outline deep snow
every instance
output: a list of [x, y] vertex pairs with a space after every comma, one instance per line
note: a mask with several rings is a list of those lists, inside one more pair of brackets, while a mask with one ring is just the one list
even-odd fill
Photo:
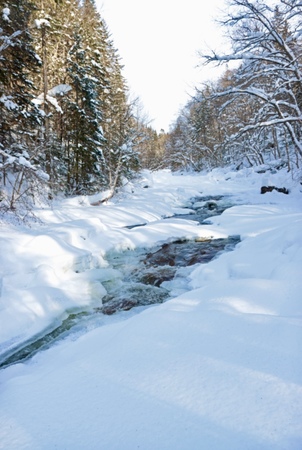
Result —
[[[250, 169], [237, 172], [218, 170], [202, 175], [181, 175], [163, 171], [152, 174], [146, 172], [140, 183], [127, 183], [122, 194], [106, 204], [90, 206], [98, 197], [79, 197], [58, 202], [53, 208], [35, 211], [45, 224], [30, 228], [2, 225], [0, 229], [1, 256], [0, 303], [0, 354], [63, 318], [65, 310], [95, 305], [105, 293], [102, 282], [113, 276], [106, 260], [107, 250], [146, 247], [179, 237], [240, 235], [242, 240], [235, 250], [224, 254], [207, 264], [194, 266], [186, 279], [190, 290], [163, 304], [150, 307], [138, 313], [118, 314], [102, 326], [75, 338], [67, 338], [23, 364], [14, 365], [0, 371], [0, 449], [132, 450], [137, 448], [167, 450], [237, 450], [248, 449], [301, 450], [302, 446], [302, 276], [302, 188], [285, 172], [259, 174]], [[231, 194], [238, 205], [211, 219], [211, 224], [201, 226], [194, 222], [172, 218], [173, 214], [182, 212], [189, 198], [200, 193], [204, 195]], [[275, 192], [260, 195], [262, 184], [290, 188], [290, 195]], [[143, 227], [128, 229], [124, 226], [145, 223]]]

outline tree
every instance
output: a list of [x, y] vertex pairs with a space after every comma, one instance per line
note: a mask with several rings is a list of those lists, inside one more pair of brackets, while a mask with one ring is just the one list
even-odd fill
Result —
[[[43, 61], [43, 72], [39, 78], [40, 91], [44, 93], [44, 123], [41, 138], [43, 144], [43, 134], [48, 137], [44, 143], [44, 155], [46, 150], [46, 168], [50, 159], [50, 176], [60, 189], [64, 186], [67, 193], [91, 193], [103, 188], [117, 186], [123, 173], [127, 172], [134, 160], [131, 143], [131, 109], [127, 101], [126, 85], [122, 76], [119, 59], [111, 41], [106, 25], [97, 11], [93, 0], [85, 0], [81, 2], [74, 0], [66, 2], [36, 0], [35, 23], [39, 25], [36, 34], [37, 49]], [[56, 96], [56, 104], [51, 93], [54, 86], [70, 86], [67, 95]], [[52, 57], [46, 57], [51, 53]]]
[[288, 166], [292, 165], [295, 154], [296, 163], [302, 156], [301, 127], [301, 97], [302, 75], [301, 66], [302, 62], [301, 25], [302, 3], [290, 0], [282, 0], [276, 8], [263, 1], [233, 0], [230, 4], [230, 12], [222, 24], [233, 29], [231, 36], [233, 47], [233, 54], [218, 55], [214, 52], [209, 55], [201, 55], [205, 63], [215, 62], [224, 63], [231, 61], [239, 61], [240, 65], [236, 71], [236, 84], [223, 91], [216, 94], [217, 96], [236, 99], [236, 101], [241, 97], [255, 99], [254, 106], [249, 110], [251, 115], [247, 124], [242, 125], [234, 137], [236, 139], [246, 133], [251, 134], [255, 131], [259, 136], [259, 129], [267, 129], [271, 135], [278, 130], [279, 134], [284, 136], [284, 140], [290, 143], [292, 152], [288, 154]]
[[101, 149], [103, 138], [102, 131], [100, 126], [102, 117], [98, 95], [98, 86], [99, 80], [92, 75], [89, 55], [82, 44], [81, 36], [77, 35], [75, 44], [70, 52], [68, 71], [71, 85], [73, 89], [73, 98], [69, 102], [67, 112], [68, 123], [70, 128], [67, 132], [69, 147], [69, 155], [71, 151], [73, 155], [73, 164], [69, 168], [69, 178], [68, 187], [69, 191], [80, 193], [91, 192], [100, 185], [96, 179], [100, 174], [99, 165], [101, 161]]
[[79, 26], [79, 0], [70, 0], [66, 2], [55, 0], [32, 0], [36, 6], [32, 9], [31, 23], [36, 53], [39, 54], [42, 64], [42, 69], [35, 75], [35, 81], [38, 88], [38, 94], [36, 102], [41, 109], [43, 119], [38, 133], [40, 153], [40, 161], [49, 175], [51, 190], [63, 189], [68, 175], [70, 159], [65, 155], [68, 151], [68, 140], [66, 133], [70, 126], [66, 121], [67, 99], [71, 90], [68, 84], [68, 66], [67, 61], [69, 52], [74, 44], [75, 31]]
[[32, 5], [30, 1], [20, 0], [18, 4], [12, 3], [9, 8], [4, 2], [0, 0], [0, 113], [1, 117], [0, 130], [0, 153], [2, 161], [0, 165], [0, 178], [2, 186], [1, 206], [7, 208], [14, 209], [17, 202], [24, 198], [26, 193], [32, 192], [36, 181], [46, 180], [36, 160], [35, 131], [40, 119], [39, 114], [32, 101], [34, 97], [35, 87], [30, 75], [38, 69], [40, 62], [35, 53], [29, 27], [29, 22]]
[[[34, 177], [48, 181], [49, 198], [59, 190], [69, 194], [81, 193], [88, 194], [104, 189], [110, 189], [113, 194], [124, 178], [133, 176], [138, 167], [138, 154], [135, 149], [136, 127], [120, 60], [105, 23], [100, 16], [93, 0], [70, 0], [66, 2], [59, 0], [21, 0], [8, 6], [0, 0], [0, 180], [3, 186], [11, 183], [11, 208], [16, 204], [16, 199], [32, 189], [35, 184]], [[1, 193], [0, 198], [6, 197]]]
[[173, 168], [199, 171], [208, 167], [221, 165], [222, 159], [219, 149], [223, 139], [222, 126], [218, 119], [217, 108], [217, 99], [210, 98], [213, 88], [207, 83], [202, 90], [197, 90], [195, 96], [189, 100], [181, 112], [172, 129], [167, 138], [166, 151], [166, 160], [171, 162]]
[[120, 185], [123, 177], [131, 177], [133, 172], [137, 167], [137, 155], [134, 150], [133, 141], [134, 135], [132, 109], [128, 99], [128, 92], [125, 80], [122, 74], [122, 67], [120, 63], [120, 58], [111, 39], [106, 23], [100, 16], [96, 9], [94, 1], [90, 0], [85, 0], [81, 7], [81, 32], [90, 60], [92, 79], [97, 80], [97, 87], [98, 101], [100, 107], [98, 121], [102, 135], [102, 141], [97, 150], [98, 156], [95, 166], [99, 172], [99, 176], [94, 175], [94, 180], [99, 180], [99, 187], [102, 186], [114, 193], [115, 189]]

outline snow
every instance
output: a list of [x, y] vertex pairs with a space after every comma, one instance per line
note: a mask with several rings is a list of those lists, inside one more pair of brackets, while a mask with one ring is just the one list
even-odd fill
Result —
[[47, 92], [51, 96], [58, 95], [62, 96], [67, 93], [71, 90], [72, 90], [72, 87], [70, 85], [66, 84], [60, 84], [55, 86]]
[[[31, 101], [37, 106], [41, 105], [45, 102], [45, 98], [56, 110], [58, 112], [62, 114], [63, 112], [57, 100], [54, 96], [58, 95], [62, 97], [66, 94], [72, 89], [70, 85], [66, 84], [61, 84], [55, 86], [51, 89], [48, 91], [46, 97], [44, 93], [42, 93], [37, 97]], [[43, 113], [43, 111], [40, 112]]]
[[[97, 328], [65, 339], [25, 363], [15, 364], [0, 371], [0, 450], [104, 449], [217, 450], [300, 450], [302, 446], [302, 305], [301, 301], [302, 235], [302, 187], [285, 171], [261, 174], [249, 169], [235, 172], [218, 169], [206, 174], [171, 174], [168, 170], [153, 173], [145, 172], [143, 181], [125, 184], [123, 193], [107, 202], [92, 206], [105, 195], [57, 200], [52, 208], [37, 209], [35, 213], [45, 224], [29, 228], [2, 224], [0, 230], [1, 249], [0, 262], [0, 353], [42, 331], [66, 315], [66, 311], [96, 305], [105, 293], [103, 282], [119, 274], [107, 265], [107, 251], [146, 247], [178, 237], [241, 235], [241, 242], [233, 251], [224, 253], [207, 264], [193, 266], [187, 277], [188, 291], [164, 303], [134, 312], [117, 314]], [[232, 195], [235, 205], [203, 226], [191, 221], [173, 218], [173, 214], [183, 212], [191, 196], [204, 195]], [[262, 184], [289, 188], [289, 196], [275, 191], [260, 195]], [[130, 229], [124, 227], [136, 224], [146, 225]]]
[[52, 95], [46, 95], [46, 98], [43, 93], [36, 98], [31, 101], [37, 106], [42, 105], [45, 101], [45, 97], [47, 101], [47, 102], [53, 106], [56, 110], [57, 112], [62, 113], [64, 113], [63, 112], [56, 98], [51, 96]]
[[3, 20], [8, 22], [10, 21], [9, 17], [10, 13], [10, 9], [6, 7], [4, 8], [3, 8], [2, 12], [2, 16]]
[[5, 96], [7, 95], [2, 95], [0, 98], [0, 102], [4, 104], [5, 107], [9, 110], [13, 110], [18, 109], [18, 105], [10, 99], [12, 98], [10, 97]]
[[35, 25], [37, 29], [39, 29], [44, 26], [45, 27], [50, 27], [50, 22], [46, 19], [35, 19]]

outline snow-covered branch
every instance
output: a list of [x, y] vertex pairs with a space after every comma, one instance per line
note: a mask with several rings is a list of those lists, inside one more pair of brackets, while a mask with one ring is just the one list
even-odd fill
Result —
[[23, 33], [19, 30], [17, 31], [16, 31], [9, 36], [1, 36], [0, 34], [0, 41], [2, 41], [2, 43], [0, 46], [0, 53], [7, 49], [10, 46], [14, 46], [14, 40]]

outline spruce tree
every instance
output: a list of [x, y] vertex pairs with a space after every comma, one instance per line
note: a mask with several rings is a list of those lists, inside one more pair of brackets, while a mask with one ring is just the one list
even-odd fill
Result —
[[99, 166], [101, 157], [101, 153], [100, 149], [102, 144], [103, 138], [101, 130], [101, 116], [100, 101], [98, 97], [98, 79], [94, 77], [91, 71], [91, 64], [89, 54], [82, 44], [81, 36], [77, 35], [75, 44], [70, 53], [68, 64], [69, 77], [72, 88], [73, 96], [68, 105], [67, 115], [70, 128], [67, 133], [70, 143], [70, 147], [69, 151], [73, 153], [73, 165], [70, 180], [70, 188], [76, 192], [89, 193], [95, 190], [99, 185], [98, 179], [100, 176]]
[[36, 4], [31, 19], [32, 27], [35, 40], [35, 48], [42, 62], [42, 69], [36, 76], [36, 84], [38, 88], [38, 100], [40, 104], [40, 108], [43, 112], [43, 121], [39, 135], [41, 152], [40, 153], [41, 159], [51, 179], [52, 188], [64, 190], [70, 167], [70, 163], [67, 133], [69, 128], [66, 118], [66, 105], [71, 89], [68, 83], [67, 59], [70, 50], [73, 46], [75, 30], [78, 26], [79, 6], [77, 0], [69, 0], [68, 2], [52, 0], [32, 0]]
[[6, 203], [10, 208], [14, 208], [18, 199], [22, 197], [24, 193], [32, 188], [32, 179], [42, 174], [36, 164], [36, 152], [35, 131], [39, 121], [39, 114], [32, 101], [34, 97], [35, 88], [31, 76], [38, 69], [40, 62], [34, 50], [31, 35], [29, 29], [29, 20], [33, 6], [30, 1], [24, 0], [12, 1], [8, 3], [1, 0], [0, 5], [0, 114], [1, 118], [0, 127], [0, 151], [1, 157], [0, 174], [3, 190], [9, 193]]

